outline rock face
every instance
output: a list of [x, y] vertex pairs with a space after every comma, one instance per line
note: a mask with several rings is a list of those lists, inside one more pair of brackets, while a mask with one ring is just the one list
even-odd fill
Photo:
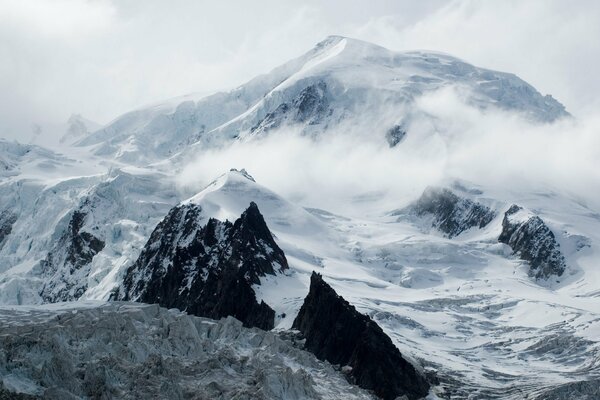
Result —
[[416, 370], [414, 366], [404, 359], [391, 340], [373, 320], [359, 312], [325, 283], [321, 275], [312, 272], [310, 290], [292, 327], [299, 330], [306, 338], [305, 348], [316, 355], [319, 359], [342, 366], [344, 370], [349, 371], [350, 380], [358, 386], [372, 391], [382, 399], [391, 400], [404, 395], [410, 399], [418, 399], [427, 395], [429, 386], [424, 377]]
[[264, 400], [274, 399], [307, 400], [333, 399], [368, 400], [373, 398], [369, 394], [350, 385], [340, 372], [271, 332], [246, 328], [232, 317], [219, 321], [196, 317], [151, 305], [115, 302], [101, 304], [78, 302], [70, 305], [0, 309], [0, 399], [172, 399], [227, 400], [231, 399]]
[[0, 215], [0, 248], [3, 246], [5, 238], [9, 236], [12, 231], [13, 224], [17, 221], [17, 215], [8, 210], [4, 210]]
[[429, 187], [424, 192], [417, 202], [408, 210], [420, 217], [427, 216], [432, 216], [432, 226], [444, 233], [450, 238], [454, 237], [469, 229], [475, 227], [482, 228], [489, 224], [495, 216], [495, 212], [486, 206], [468, 199], [460, 197], [448, 189]]
[[97, 237], [83, 229], [87, 213], [76, 210], [72, 214], [67, 228], [42, 263], [43, 274], [48, 278], [40, 293], [45, 302], [69, 301], [76, 300], [87, 290], [87, 277], [89, 273], [89, 266], [94, 256], [104, 248], [105, 243]]
[[218, 319], [230, 315], [243, 322], [244, 326], [270, 330], [274, 323], [274, 312], [265, 302], [258, 303], [252, 285], [260, 283], [260, 276], [273, 275], [288, 268], [285, 256], [274, 240], [256, 204], [252, 203], [235, 223], [223, 222], [212, 218], [207, 221], [203, 218], [201, 206], [191, 203], [174, 207], [155, 229], [136, 262], [126, 272], [122, 289], [112, 297], [118, 299], [154, 303], [170, 308], [178, 308], [194, 315]]
[[395, 125], [387, 131], [385, 136], [388, 143], [390, 147], [394, 147], [400, 143], [404, 138], [406, 135], [406, 131], [403, 126], [399, 125]]
[[564, 272], [566, 268], [566, 262], [559, 245], [553, 233], [544, 222], [541, 218], [531, 213], [516, 205], [512, 205], [505, 214], [502, 224], [502, 231], [499, 237], [499, 241], [510, 246], [516, 255], [530, 263], [529, 275], [538, 279], [547, 279], [551, 276], [561, 276]]
[[329, 111], [328, 90], [327, 85], [324, 81], [320, 81], [304, 88], [291, 102], [282, 103], [274, 110], [266, 115], [256, 126], [251, 129], [252, 133], [266, 132], [279, 127], [286, 123], [291, 124], [296, 123], [300, 123], [308, 125], [314, 125], [319, 123], [328, 115]]

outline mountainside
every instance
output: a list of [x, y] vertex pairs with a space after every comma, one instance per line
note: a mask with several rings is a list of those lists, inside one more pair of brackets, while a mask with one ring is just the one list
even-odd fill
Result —
[[[335, 360], [326, 345], [311, 345], [311, 324], [322, 334], [339, 331], [339, 338], [352, 331], [335, 325], [337, 315], [358, 325], [366, 343], [352, 347], [361, 354], [382, 352], [431, 381], [416, 379], [409, 398], [480, 399], [566, 398], [570, 395], [595, 396], [590, 384], [600, 379], [600, 273], [597, 248], [600, 241], [600, 210], [575, 193], [545, 184], [517, 185], [516, 178], [468, 180], [449, 168], [445, 157], [457, 146], [470, 152], [477, 135], [498, 134], [487, 125], [458, 140], [452, 135], [463, 126], [452, 115], [440, 119], [423, 107], [423, 96], [442, 96], [445, 90], [454, 90], [470, 110], [523, 120], [540, 130], [569, 115], [558, 102], [511, 74], [478, 68], [448, 55], [426, 52], [396, 52], [350, 38], [329, 37], [305, 54], [231, 91], [202, 98], [188, 97], [129, 112], [95, 131], [83, 118], [73, 117], [72, 146], [50, 149], [0, 140], [0, 304], [6, 305], [2, 354], [16, 354], [15, 358], [0, 358], [0, 394], [17, 391], [34, 395], [93, 397], [103, 389], [127, 399], [141, 386], [148, 398], [170, 392], [183, 398], [196, 391], [207, 398], [370, 398], [373, 394], [348, 383], [375, 382], [376, 366], [344, 347]], [[112, 299], [148, 302], [215, 319], [232, 315], [241, 321], [203, 319], [138, 304], [117, 303], [88, 308], [86, 301]], [[308, 296], [315, 271], [327, 285], [325, 305]], [[259, 158], [267, 167], [256, 171], [229, 169]], [[297, 150], [298, 142], [265, 142], [269, 138], [306, 138], [309, 149]], [[302, 309], [305, 301], [330, 317], [320, 319]], [[185, 379], [207, 369], [216, 371], [195, 381]], [[386, 399], [393, 395], [364, 384]], [[363, 169], [380, 171], [380, 176], [359, 173]], [[212, 181], [204, 180], [216, 170], [222, 174]], [[301, 349], [311, 347], [321, 361]], [[444, 174], [428, 171], [433, 162]], [[503, 169], [502, 161], [484, 160]], [[56, 310], [82, 307], [77, 313]], [[131, 338], [133, 350], [121, 345]], [[398, 372], [383, 370], [377, 378]], [[333, 139], [348, 141], [340, 148]], [[330, 200], [331, 188], [340, 191]], [[347, 155], [356, 150], [363, 158]], [[325, 160], [321, 149], [331, 150]], [[385, 185], [391, 190], [370, 190]], [[267, 333], [249, 326], [274, 330]]]
[[288, 267], [286, 257], [275, 242], [256, 204], [252, 203], [234, 223], [211, 218], [206, 221], [201, 207], [191, 203], [173, 208], [155, 229], [137, 261], [125, 273], [122, 293], [115, 294], [117, 299], [138, 301], [151, 304], [156, 303], [169, 308], [178, 308], [190, 314], [218, 319], [227, 316], [233, 316], [249, 327], [255, 326], [266, 330], [273, 329], [275, 313], [265, 302], [258, 303], [251, 285], [259, 284], [262, 277], [284, 272]]
[[[479, 108], [497, 108], [516, 111], [536, 121], [550, 122], [569, 115], [561, 104], [549, 96], [543, 96], [534, 88], [514, 75], [475, 67], [449, 55], [423, 52], [395, 52], [363, 41], [332, 35], [303, 55], [227, 93], [220, 93], [197, 100], [185, 98], [128, 113], [81, 140], [78, 146], [93, 146], [94, 154], [113, 157], [126, 162], [142, 164], [172, 156], [185, 150], [189, 144], [205, 147], [229, 143], [237, 139], [261, 135], [286, 125], [298, 126], [305, 134], [318, 135], [339, 127], [359, 126], [367, 130], [369, 135], [379, 135], [383, 142], [388, 131], [409, 130], [413, 119], [424, 118], [415, 101], [418, 96], [450, 86], [456, 87], [465, 95], [469, 102]], [[374, 125], [378, 128], [371, 132]]]

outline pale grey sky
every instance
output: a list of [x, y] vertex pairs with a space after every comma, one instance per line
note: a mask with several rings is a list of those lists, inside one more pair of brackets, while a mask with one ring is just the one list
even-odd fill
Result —
[[142, 105], [193, 92], [209, 93], [234, 87], [304, 52], [328, 35], [339, 34], [374, 42], [395, 50], [428, 49], [450, 53], [476, 65], [515, 73], [545, 93], [550, 93], [576, 115], [594, 114], [599, 105], [600, 81], [595, 75], [600, 68], [600, 2], [591, 0], [487, 1], [478, 0], [450, 1], [389, 1], [379, 0], [297, 1], [267, 0], [263, 1], [53, 0], [0, 0], [0, 137], [29, 141], [34, 123], [42, 126], [42, 143], [59, 135], [60, 126], [75, 112], [100, 123], [106, 123], [120, 114]]

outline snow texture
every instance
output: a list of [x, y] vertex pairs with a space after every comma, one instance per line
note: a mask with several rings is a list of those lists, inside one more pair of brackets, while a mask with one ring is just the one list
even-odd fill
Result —
[[553, 233], [539, 217], [527, 212], [517, 205], [512, 205], [506, 212], [502, 224], [503, 230], [498, 240], [507, 244], [523, 259], [530, 263], [530, 267], [529, 274], [537, 279], [547, 279], [553, 276], [560, 276], [565, 272], [566, 266], [565, 258], [560, 250], [560, 246], [557, 242]]
[[27, 394], [36, 399], [114, 398], [127, 399], [152, 398], [188, 399], [330, 399], [374, 399], [371, 395], [348, 383], [340, 372], [271, 332], [244, 328], [240, 322], [230, 317], [219, 321], [189, 316], [178, 311], [134, 303], [78, 303], [31, 307], [19, 306], [0, 309], [0, 359], [1, 395], [14, 398], [13, 392]]

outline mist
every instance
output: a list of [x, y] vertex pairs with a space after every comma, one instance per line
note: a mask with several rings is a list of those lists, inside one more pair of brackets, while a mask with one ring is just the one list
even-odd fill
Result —
[[[328, 209], [350, 214], [363, 214], [383, 208], [390, 210], [404, 206], [418, 197], [427, 186], [451, 186], [457, 179], [468, 185], [509, 196], [514, 193], [542, 190], [546, 192], [556, 190], [597, 209], [600, 205], [600, 171], [597, 167], [600, 154], [599, 116], [576, 119], [568, 117], [550, 124], [533, 122], [521, 114], [494, 109], [481, 110], [467, 103], [464, 94], [450, 87], [419, 97], [412, 112], [420, 113], [408, 127], [406, 138], [395, 147], [390, 148], [384, 137], [387, 122], [362, 121], [357, 117], [319, 135], [303, 135], [299, 128], [285, 127], [264, 137], [255, 137], [226, 148], [201, 151], [186, 165], [178, 179], [180, 185], [197, 190], [230, 168], [245, 168], [259, 183], [304, 206]], [[394, 114], [395, 107], [381, 113]]]

